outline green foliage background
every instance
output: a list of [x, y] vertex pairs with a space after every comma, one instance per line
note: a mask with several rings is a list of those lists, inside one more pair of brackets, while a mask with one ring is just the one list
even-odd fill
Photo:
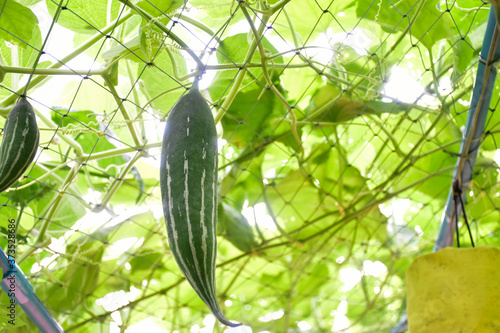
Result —
[[[459, 150], [489, 6], [478, 0], [339, 1], [335, 0], [256, 0], [252, 1], [178, 0], [69, 0], [0, 0], [0, 114], [7, 115], [30, 78], [27, 96], [37, 113], [42, 138], [38, 155], [20, 183], [0, 196], [0, 245], [5, 249], [8, 218], [17, 220], [17, 262], [31, 281], [34, 291], [67, 332], [132, 332], [146, 322], [166, 331], [188, 332], [207, 326], [209, 331], [228, 331], [206, 317], [211, 313], [184, 280], [169, 250], [161, 207], [158, 166], [163, 128], [170, 109], [191, 84], [197, 64], [203, 66], [202, 92], [214, 111], [220, 137], [220, 192], [217, 285], [219, 300], [227, 317], [247, 324], [240, 332], [330, 332], [349, 327], [351, 332], [388, 332], [405, 312], [405, 272], [414, 257], [432, 251]], [[498, 245], [499, 196], [498, 166], [494, 159], [499, 136], [498, 83], [466, 208], [478, 245]], [[34, 331], [33, 325], [20, 309], [16, 329], [20, 332]], [[3, 293], [0, 300], [3, 313], [9, 298]], [[0, 327], [11, 329], [4, 319]], [[408, 74], [396, 80], [401, 71]]]

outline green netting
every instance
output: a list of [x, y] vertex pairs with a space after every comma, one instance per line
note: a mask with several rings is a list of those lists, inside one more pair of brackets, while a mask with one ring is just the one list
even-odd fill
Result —
[[[0, 196], [0, 246], [7, 247], [8, 219], [16, 219], [17, 262], [28, 277], [38, 297], [67, 332], [135, 332], [146, 329], [155, 332], [386, 332], [396, 325], [406, 309], [405, 271], [414, 257], [432, 251], [457, 160], [490, 5], [479, 1], [409, 1], [256, 0], [252, 1], [176, 0], [70, 0], [64, 1], [0, 0], [0, 113], [5, 116], [24, 92], [36, 111], [41, 134], [39, 153], [23, 178]], [[246, 324], [233, 330], [221, 327], [182, 276], [170, 251], [163, 218], [159, 181], [160, 150], [165, 120], [172, 106], [187, 90], [201, 65], [203, 70], [200, 87], [216, 118], [219, 136], [219, 206], [217, 293], [226, 317]], [[498, 175], [500, 119], [497, 111], [499, 86], [497, 82], [465, 209], [477, 245], [499, 245], [500, 191]], [[37, 330], [19, 308], [15, 327], [2, 315], [1, 328], [26, 332]], [[6, 314], [9, 298], [3, 293], [0, 299], [1, 312]], [[461, 242], [467, 247], [467, 231], [460, 221]]]

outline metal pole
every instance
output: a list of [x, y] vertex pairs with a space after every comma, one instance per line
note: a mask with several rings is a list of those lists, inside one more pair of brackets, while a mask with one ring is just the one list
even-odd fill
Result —
[[[11, 300], [9, 305], [15, 310], [16, 304], [20, 306], [42, 333], [60, 333], [65, 331], [63, 329], [48, 311], [38, 298], [34, 293], [31, 285], [24, 274], [15, 262], [13, 258], [6, 255], [4, 251], [0, 248], [0, 267], [2, 270], [2, 275], [1, 287]], [[13, 315], [12, 319], [15, 320], [15, 311]]]
[[[496, 15], [492, 6], [490, 9], [485, 36], [479, 58], [479, 63], [467, 119], [465, 132], [462, 141], [460, 156], [457, 162], [457, 168], [454, 175], [453, 183], [457, 181], [462, 191], [462, 201], [465, 202], [466, 195], [471, 183], [473, 171], [479, 149], [480, 143], [484, 133], [484, 129], [491, 101], [497, 74], [497, 69], [493, 66], [493, 62], [498, 60], [500, 53], [500, 36], [499, 31], [496, 27]], [[455, 225], [460, 217], [462, 208], [459, 202], [456, 208], [453, 196], [453, 188], [451, 188], [448, 197], [442, 218], [440, 230], [434, 247], [434, 251], [453, 245]]]

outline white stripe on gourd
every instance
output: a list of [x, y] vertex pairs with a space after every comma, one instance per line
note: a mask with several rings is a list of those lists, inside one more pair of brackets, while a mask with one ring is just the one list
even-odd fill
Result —
[[24, 97], [14, 107], [7, 116], [4, 128], [2, 142], [0, 146], [0, 192], [4, 191], [12, 185], [27, 169], [33, 160], [38, 149], [39, 137], [39, 132], [34, 111], [31, 105]]
[[199, 296], [204, 301], [221, 323], [231, 327], [241, 325], [226, 319], [220, 308], [216, 297], [215, 284], [217, 200], [217, 177], [218, 163], [217, 134], [214, 120], [210, 108], [198, 89], [198, 83], [197, 79], [188, 93], [179, 99], [170, 112], [165, 129], [162, 146], [160, 173], [160, 183], [165, 220], [171, 251], [185, 277]]

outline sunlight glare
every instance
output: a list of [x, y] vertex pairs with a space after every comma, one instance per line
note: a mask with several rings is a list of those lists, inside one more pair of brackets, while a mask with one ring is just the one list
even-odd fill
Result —
[[369, 260], [365, 260], [363, 263], [363, 273], [366, 275], [370, 275], [376, 277], [377, 277], [387, 272], [387, 268], [382, 262], [378, 261], [373, 262]]
[[148, 318], [128, 327], [125, 331], [125, 333], [141, 333], [145, 332], [152, 333], [168, 333], [168, 331], [164, 330], [157, 326], [151, 318]]
[[336, 310], [332, 328], [334, 332], [341, 331], [346, 333], [351, 331], [347, 328], [350, 326], [350, 322], [346, 315], [347, 314], [347, 310], [348, 304], [346, 300], [342, 300], [338, 306], [337, 310]]
[[271, 313], [269, 313], [264, 316], [259, 318], [260, 321], [264, 322], [268, 322], [273, 320], [277, 320], [283, 317], [284, 313], [284, 311], [283, 309], [279, 309], [281, 310]]
[[271, 231], [275, 231], [277, 230], [276, 226], [273, 221], [271, 216], [267, 214], [266, 204], [262, 202], [257, 204], [253, 206], [248, 207], [248, 203], [246, 200], [243, 207], [242, 214], [248, 221], [250, 225], [254, 226], [256, 222], [262, 227]]
[[339, 288], [341, 292], [346, 292], [350, 290], [355, 287], [356, 284], [361, 280], [362, 276], [362, 272], [354, 268], [346, 268], [341, 270], [340, 269], [339, 275], [340, 273], [340, 277], [339, 280], [344, 283], [342, 284], [344, 285]]
[[407, 69], [403, 69], [397, 66], [393, 66], [389, 77], [389, 81], [385, 85], [383, 91], [385, 95], [393, 98], [398, 101], [406, 103], [415, 103], [418, 97], [421, 96], [424, 91], [423, 87], [412, 77]]

